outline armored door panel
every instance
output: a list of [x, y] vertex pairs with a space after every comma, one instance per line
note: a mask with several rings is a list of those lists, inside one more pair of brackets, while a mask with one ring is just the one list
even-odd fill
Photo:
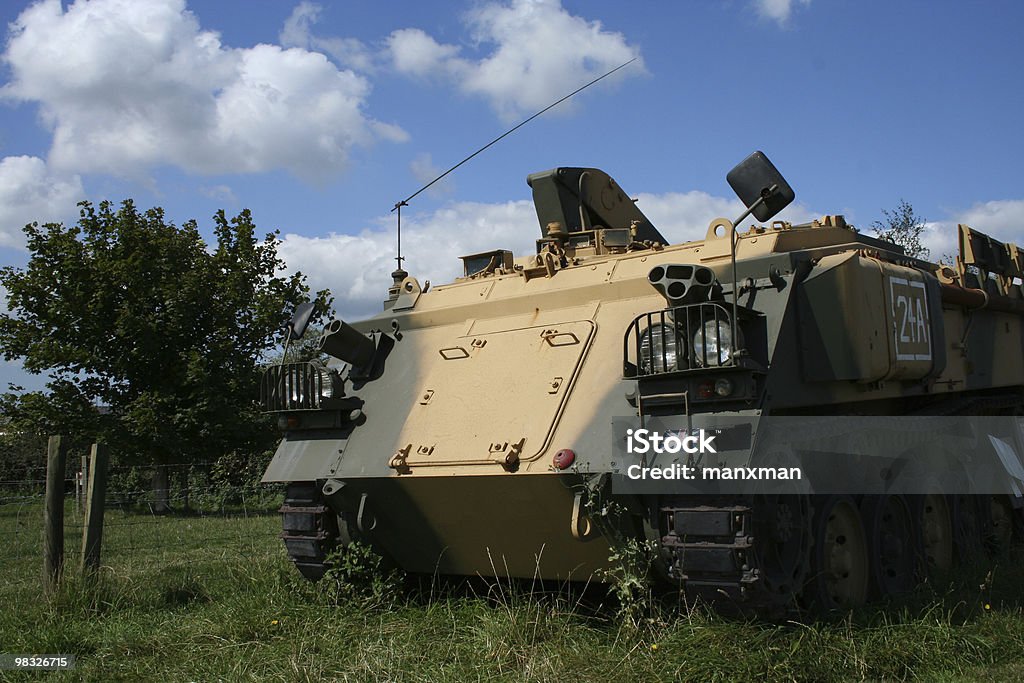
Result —
[[400, 449], [391, 464], [397, 469], [444, 465], [477, 464], [515, 468], [519, 462], [533, 460], [543, 452], [550, 433], [560, 416], [575, 377], [589, 347], [595, 327], [592, 321], [581, 321], [548, 326], [523, 328], [487, 334], [455, 337], [436, 350], [435, 361], [426, 376], [412, 410], [401, 432]]

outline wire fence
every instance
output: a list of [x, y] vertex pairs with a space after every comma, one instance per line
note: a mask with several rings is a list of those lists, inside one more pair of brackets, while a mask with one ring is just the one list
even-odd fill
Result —
[[[115, 569], [141, 562], [157, 565], [183, 561], [192, 556], [219, 552], [244, 557], [259, 549], [280, 548], [278, 510], [283, 501], [283, 490], [278, 486], [264, 486], [259, 483], [260, 462], [231, 477], [218, 470], [218, 462], [171, 463], [158, 468], [150, 466], [115, 465], [108, 468], [101, 556], [101, 564]], [[8, 562], [2, 573], [19, 582], [38, 580], [42, 552], [45, 479], [37, 470], [25, 479], [0, 479], [0, 535]], [[83, 474], [77, 468], [64, 476], [64, 545], [66, 562], [77, 566], [85, 525]]]
[[[198, 495], [214, 493], [218, 496], [229, 500], [239, 498], [243, 493], [251, 497], [263, 488], [259, 483], [259, 477], [268, 461], [267, 456], [244, 459], [169, 463], [157, 465], [116, 464], [107, 467], [107, 503], [123, 506], [130, 504], [159, 504], [172, 499], [188, 503], [193, 492]], [[33, 466], [20, 478], [0, 478], [0, 505], [44, 496], [46, 483], [46, 466]], [[69, 457], [63, 479], [65, 496], [80, 495], [87, 475], [84, 457], [80, 467], [78, 458]], [[157, 473], [162, 474], [162, 480], [158, 480]]]

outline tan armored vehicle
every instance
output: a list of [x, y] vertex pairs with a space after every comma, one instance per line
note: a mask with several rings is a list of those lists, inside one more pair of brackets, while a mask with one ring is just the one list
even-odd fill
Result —
[[[904, 591], [931, 565], [949, 566], [957, 556], [1008, 542], [1024, 486], [1015, 416], [1024, 410], [1024, 309], [1019, 280], [1024, 264], [1017, 249], [960, 225], [962, 257], [955, 269], [910, 258], [899, 247], [864, 235], [834, 215], [800, 226], [779, 222], [734, 230], [743, 220], [715, 219], [701, 241], [670, 245], [614, 180], [598, 169], [562, 168], [529, 176], [540, 227], [535, 253], [517, 256], [503, 248], [463, 257], [464, 275], [451, 283], [427, 288], [399, 268], [381, 314], [353, 324], [335, 320], [327, 327], [320, 346], [333, 360], [273, 366], [264, 376], [261, 399], [278, 416], [285, 435], [263, 479], [287, 484], [283, 536], [289, 555], [305, 577], [319, 578], [329, 549], [359, 537], [409, 572], [589, 580], [606, 567], [615, 542], [650, 541], [653, 580], [682, 583], [687, 590], [760, 606], [788, 605], [801, 596], [827, 607], [859, 603], [870, 595]], [[767, 222], [793, 198], [793, 192], [763, 154], [757, 152], [728, 174], [734, 189], [758, 221]], [[628, 447], [657, 428], [688, 448], [655, 457]], [[713, 482], [685, 482], [685, 466], [705, 474], [716, 466]], [[972, 419], [983, 414], [998, 421], [979, 427]], [[299, 315], [292, 329], [299, 336], [305, 324]]]

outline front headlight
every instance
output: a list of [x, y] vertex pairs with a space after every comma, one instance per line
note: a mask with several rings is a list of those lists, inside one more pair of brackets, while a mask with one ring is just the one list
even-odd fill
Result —
[[[693, 337], [693, 353], [694, 361], [699, 365], [713, 367], [725, 365], [731, 361], [733, 346], [731, 322], [727, 319], [718, 318], [706, 321]], [[742, 346], [742, 334], [737, 327], [737, 347]]]
[[335, 378], [334, 374], [331, 370], [313, 365], [310, 369], [308, 365], [300, 371], [286, 372], [281, 379], [283, 394], [293, 407], [303, 406], [313, 408], [317, 407], [322, 399], [330, 399], [336, 395]]
[[641, 370], [645, 374], [649, 374], [679, 370], [678, 360], [679, 356], [678, 342], [679, 338], [673, 326], [668, 325], [654, 324], [641, 333], [641, 339], [639, 357]]
[[292, 406], [300, 405], [304, 401], [306, 394], [306, 388], [302, 379], [297, 373], [287, 372], [282, 377], [283, 392]]
[[334, 380], [331, 371], [326, 369], [320, 369], [318, 372], [320, 379], [320, 398], [329, 399], [334, 396]]

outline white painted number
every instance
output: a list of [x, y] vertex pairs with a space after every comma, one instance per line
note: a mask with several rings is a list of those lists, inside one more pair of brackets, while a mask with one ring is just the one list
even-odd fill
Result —
[[926, 290], [924, 282], [891, 277], [889, 279], [895, 342], [896, 360], [931, 360], [932, 356]]

